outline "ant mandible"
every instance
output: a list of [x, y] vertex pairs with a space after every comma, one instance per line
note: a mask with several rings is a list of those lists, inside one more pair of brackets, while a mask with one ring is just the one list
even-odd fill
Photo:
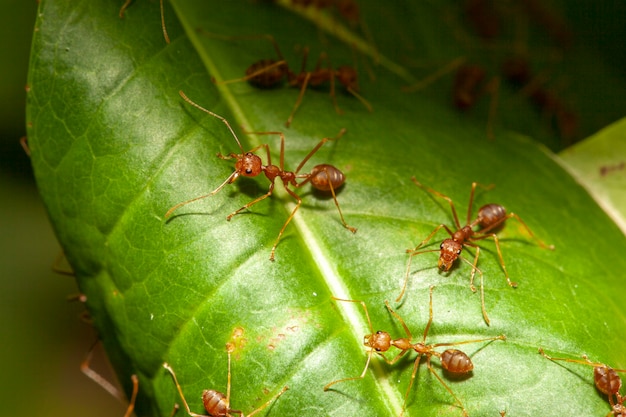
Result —
[[[617, 372], [626, 372], [626, 370], [614, 369], [602, 363], [593, 362], [585, 355], [582, 356], [583, 360], [566, 358], [558, 358], [547, 355], [541, 347], [537, 350], [544, 357], [552, 361], [562, 361], [586, 365], [594, 367], [594, 382], [597, 389], [608, 397], [609, 402], [611, 406], [611, 410], [606, 416], [614, 415], [618, 417], [622, 416], [626, 416], [626, 406], [623, 405], [624, 399], [619, 392], [623, 382]], [[615, 401], [613, 398], [615, 395]]]
[[[188, 103], [225, 123], [241, 150], [241, 154], [232, 153], [228, 155], [217, 154], [220, 159], [236, 159], [234, 172], [220, 185], [210, 193], [179, 203], [168, 210], [164, 217], [169, 217], [173, 212], [182, 206], [218, 193], [225, 185], [233, 183], [240, 175], [247, 177], [255, 177], [263, 173], [271, 183], [268, 192], [245, 205], [227, 216], [228, 222], [234, 216], [272, 195], [277, 177], [281, 179], [286, 191], [298, 202], [282, 227], [271, 250], [270, 260], [274, 261], [276, 248], [284, 231], [301, 205], [302, 201], [300, 197], [288, 187], [292, 186], [298, 188], [308, 183], [320, 191], [330, 191], [332, 195], [344, 227], [354, 233], [357, 229], [348, 225], [345, 221], [337, 199], [335, 190], [345, 182], [345, 175], [337, 168], [328, 164], [322, 164], [314, 166], [310, 173], [299, 173], [306, 162], [319, 150], [322, 145], [331, 140], [337, 140], [345, 133], [345, 129], [341, 130], [336, 138], [323, 138], [305, 157], [294, 171], [284, 171], [284, 134], [280, 132], [246, 132], [248, 133], [264, 135], [279, 135], [281, 139], [280, 158], [279, 166], [273, 165], [272, 163], [268, 144], [262, 144], [245, 153], [242, 145], [226, 119], [202, 107], [191, 100], [180, 90], [181, 97]], [[265, 148], [267, 156], [268, 165], [263, 165], [260, 157], [253, 153], [261, 148]]]
[[[232, 414], [237, 414], [241, 417], [246, 417], [242, 411], [230, 409], [231, 370], [231, 353], [232, 347], [227, 344], [228, 364], [227, 389], [226, 396], [221, 392], [214, 390], [204, 390], [202, 394], [202, 400], [208, 415], [198, 414], [191, 411], [183, 393], [174, 371], [168, 363], [163, 363], [163, 367], [169, 372], [173, 379], [182, 401], [189, 415], [193, 417], [232, 417]], [[284, 386], [281, 391], [275, 395], [259, 407], [247, 415], [247, 417], [251, 417], [264, 409], [271, 403], [288, 390], [288, 386]]]
[[[300, 106], [308, 86], [317, 87], [327, 82], [330, 82], [330, 95], [337, 113], [342, 115], [342, 110], [338, 107], [335, 91], [335, 80], [344, 86], [346, 90], [361, 102], [372, 113], [371, 104], [359, 94], [358, 76], [355, 68], [348, 66], [341, 66], [336, 69], [331, 67], [328, 57], [325, 53], [320, 54], [314, 70], [306, 71], [306, 65], [309, 49], [305, 47], [300, 73], [293, 72], [284, 58], [276, 41], [272, 35], [258, 35], [225, 37], [204, 32], [208, 36], [225, 39], [250, 39], [263, 38], [272, 43], [279, 59], [262, 59], [249, 66], [244, 77], [219, 82], [214, 80], [215, 84], [226, 84], [245, 81], [258, 88], [267, 89], [274, 88], [286, 79], [288, 87], [300, 87], [300, 92], [293, 108], [285, 124], [288, 128], [291, 124], [296, 112]], [[326, 68], [321, 66], [323, 62], [327, 64]]]
[[[323, 387], [325, 392], [336, 383], [363, 378], [368, 368], [373, 354], [378, 354], [390, 365], [394, 364], [409, 351], [413, 350], [419, 355], [415, 358], [411, 379], [406, 392], [400, 417], [404, 414], [408, 397], [420, 363], [422, 355], [426, 357], [426, 363], [429, 370], [457, 402], [462, 411], [464, 416], [468, 415], [464, 405], [452, 390], [434, 370], [430, 362], [433, 356], [439, 358], [442, 367], [447, 371], [453, 374], [460, 375], [466, 374], [473, 370], [473, 364], [469, 356], [460, 350], [456, 349], [447, 349], [442, 352], [437, 352], [435, 348], [445, 346], [454, 346], [463, 344], [476, 343], [497, 340], [507, 340], [505, 335], [481, 339], [446, 343], [426, 344], [426, 339], [433, 319], [432, 296], [435, 286], [430, 286], [429, 319], [424, 331], [421, 342], [413, 343], [413, 337], [405, 322], [391, 307], [386, 300], [385, 304], [388, 310], [401, 324], [406, 334], [407, 338], [392, 339], [388, 332], [380, 331], [374, 332], [365, 301], [333, 298], [338, 301], [360, 303], [364, 310], [371, 333], [364, 336], [363, 344], [369, 348], [365, 367], [359, 376], [335, 380]], [[392, 346], [401, 351], [390, 361], [383, 353], [389, 350]]]
[[[510, 280], [501, 252], [499, 238], [493, 231], [503, 224], [508, 218], [515, 218], [538, 244], [541, 248], [553, 250], [554, 245], [547, 245], [535, 236], [530, 229], [516, 213], [507, 213], [502, 205], [491, 203], [479, 208], [476, 219], [471, 221], [472, 210], [475, 188], [479, 186], [490, 190], [494, 185], [485, 186], [473, 181], [468, 206], [466, 225], [461, 227], [454, 204], [448, 196], [425, 186], [412, 177], [412, 181], [419, 187], [432, 194], [445, 200], [450, 204], [456, 231], [451, 230], [447, 225], [441, 224], [434, 229], [427, 238], [422, 241], [413, 249], [408, 249], [409, 257], [404, 281], [401, 292], [395, 302], [399, 302], [403, 297], [409, 278], [412, 258], [417, 255], [430, 252], [440, 252], [438, 264], [439, 269], [446, 272], [450, 270], [454, 262], [459, 258], [471, 266], [472, 270], [470, 281], [470, 287], [472, 291], [476, 291], [473, 283], [476, 270], [481, 276], [481, 302], [484, 319], [488, 325], [490, 320], [487, 315], [484, 302], [483, 275], [477, 265], [480, 247], [471, 242], [490, 238], [494, 240], [500, 263], [508, 284], [512, 287], [516, 287], [517, 283]], [[439, 249], [432, 249], [420, 250], [443, 227], [451, 238], [444, 239]], [[461, 256], [462, 249], [467, 246], [477, 249], [473, 263]], [[482, 227], [479, 231], [472, 230], [476, 226]]]

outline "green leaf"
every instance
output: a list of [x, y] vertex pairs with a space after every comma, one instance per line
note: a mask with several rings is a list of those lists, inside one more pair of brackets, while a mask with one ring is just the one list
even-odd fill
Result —
[[574, 176], [578, 178], [579, 182], [584, 185], [604, 209], [622, 229], [626, 231], [626, 197], [623, 192], [626, 185], [626, 145], [624, 138], [626, 131], [626, 120], [622, 119], [599, 132], [595, 135], [561, 152], [560, 156], [570, 168]]
[[[381, 58], [366, 41], [352, 46], [359, 33], [340, 20], [306, 14], [270, 3], [177, 1], [164, 10], [171, 44], [163, 42], [157, 2], [135, 1], [120, 20], [118, 1], [41, 2], [31, 59], [27, 115], [32, 159], [37, 181], [57, 234], [74, 269], [96, 328], [127, 393], [132, 372], [140, 378], [139, 415], [168, 415], [179, 396], [161, 363], [172, 364], [192, 410], [200, 414], [202, 389], [227, 390], [227, 343], [234, 343], [231, 406], [249, 413], [287, 385], [290, 389], [264, 413], [271, 415], [399, 415], [416, 355], [412, 351], [391, 367], [375, 356], [363, 380], [342, 382], [323, 392], [326, 383], [361, 373], [367, 356], [362, 337], [370, 331], [359, 305], [333, 301], [332, 296], [366, 301], [374, 327], [404, 338], [404, 331], [383, 305], [389, 299], [418, 341], [428, 319], [428, 287], [435, 285], [429, 343], [444, 343], [506, 335], [508, 340], [464, 345], [476, 368], [467, 379], [443, 378], [472, 415], [497, 415], [500, 409], [514, 415], [603, 415], [610, 406], [594, 389], [591, 369], [573, 364], [559, 366], [537, 355], [539, 345], [556, 357], [582, 355], [624, 369], [626, 311], [622, 302], [625, 237], [580, 185], [559, 164], [551, 152], [515, 130], [523, 126], [554, 148], [560, 142], [519, 92], [503, 89], [495, 141], [486, 140], [487, 99], [467, 116], [450, 109], [445, 79], [418, 94], [401, 93], [401, 87], [422, 77], [407, 64], [414, 53], [435, 60], [451, 59], [465, 52], [444, 17], [456, 8], [397, 3], [379, 10], [379, 2], [363, 2], [362, 9]], [[232, 173], [233, 164], [214, 155], [241, 151], [223, 123], [182, 101], [179, 89], [202, 106], [230, 120], [246, 150], [268, 141], [274, 163], [279, 159], [279, 136], [248, 136], [240, 130], [285, 131], [285, 167], [292, 170], [323, 137], [333, 137], [344, 127], [348, 132], [338, 141], [324, 144], [302, 171], [320, 163], [332, 163], [348, 176], [337, 196], [347, 223], [359, 229], [354, 235], [343, 227], [332, 199], [304, 188], [295, 190], [304, 200], [277, 247], [275, 263], [268, 261], [270, 249], [296, 203], [279, 184], [275, 194], [226, 222], [225, 216], [267, 191], [266, 178], [239, 179], [215, 195], [178, 209], [170, 219], [163, 219], [169, 207], [213, 190]], [[540, 248], [514, 219], [498, 232], [506, 266], [518, 289], [507, 286], [492, 239], [482, 240], [479, 267], [485, 275], [485, 302], [492, 326], [483, 322], [479, 294], [469, 291], [470, 267], [461, 261], [448, 273], [438, 273], [435, 253], [415, 256], [405, 300], [395, 304], [405, 273], [407, 254], [440, 223], [453, 224], [447, 203], [414, 186], [410, 176], [452, 198], [463, 221], [471, 182], [496, 185], [491, 191], [477, 190], [475, 206], [496, 201], [521, 217], [538, 238], [556, 246], [554, 252]], [[371, 114], [351, 94], [336, 93], [343, 115], [337, 115], [325, 88], [308, 90], [290, 129], [283, 127], [299, 92], [293, 88], [258, 90], [244, 82], [216, 86], [210, 81], [238, 78], [251, 62], [276, 54], [267, 40], [236, 40], [204, 36], [197, 28], [222, 36], [272, 33], [292, 68], [299, 68], [303, 47], [310, 47], [310, 62], [324, 50], [334, 66], [353, 65], [353, 55], [359, 61], [361, 92], [374, 108]], [[408, 398], [406, 415], [461, 415], [453, 398], [422, 363]], [[592, 56], [589, 47], [579, 46], [556, 69]], [[615, 75], [610, 86], [584, 89], [620, 91], [625, 81]], [[440, 232], [427, 246], [433, 250], [446, 233]], [[442, 374], [438, 359], [432, 358], [434, 372]], [[594, 123], [583, 120], [583, 131]]]

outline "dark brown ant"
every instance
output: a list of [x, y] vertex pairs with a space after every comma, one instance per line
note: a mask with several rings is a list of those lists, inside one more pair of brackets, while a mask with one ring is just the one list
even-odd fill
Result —
[[[208, 415], [198, 414], [191, 411], [172, 367], [168, 364], [164, 362], [163, 367], [171, 374], [182, 401], [189, 415], [193, 417], [232, 417], [232, 414], [237, 414], [241, 417], [246, 417], [242, 411], [230, 409], [231, 372], [231, 349], [227, 344], [228, 364], [227, 389], [226, 396], [221, 392], [214, 390], [204, 390], [202, 394], [202, 400]], [[247, 415], [247, 417], [251, 417], [264, 409], [275, 400], [288, 390], [288, 386], [284, 386], [280, 392], [275, 395], [259, 407]]]
[[454, 79], [452, 91], [452, 100], [454, 107], [461, 111], [466, 111], [474, 106], [479, 99], [485, 94], [489, 94], [491, 98], [487, 123], [487, 137], [491, 140], [494, 138], [493, 125], [496, 115], [498, 103], [498, 96], [500, 84], [500, 78], [497, 76], [492, 77], [487, 80], [487, 72], [482, 66], [468, 63], [466, 57], [458, 57], [418, 82], [412, 85], [403, 87], [403, 92], [415, 92], [423, 89], [448, 74], [454, 72]]
[[[447, 196], [423, 185], [412, 176], [412, 181], [419, 187], [430, 193], [447, 201], [450, 205], [453, 216], [456, 231], [451, 230], [447, 225], [441, 224], [434, 229], [427, 238], [422, 241], [413, 249], [408, 249], [409, 257], [404, 281], [401, 292], [395, 302], [400, 302], [405, 292], [410, 272], [412, 258], [416, 255], [431, 252], [440, 252], [438, 264], [439, 269], [446, 272], [450, 270], [454, 262], [459, 258], [471, 266], [472, 270], [470, 285], [471, 291], [476, 291], [473, 282], [476, 270], [481, 275], [481, 303], [484, 320], [489, 325], [489, 319], [486, 312], [484, 301], [483, 274], [477, 267], [480, 247], [471, 242], [490, 238], [494, 240], [501, 266], [508, 284], [514, 288], [518, 284], [510, 280], [500, 249], [499, 238], [493, 231], [501, 226], [508, 218], [515, 218], [538, 244], [541, 248], [553, 250], [554, 246], [546, 244], [535, 236], [530, 229], [516, 213], [507, 213], [504, 207], [498, 204], [488, 204], [479, 208], [476, 219], [471, 221], [472, 210], [475, 188], [479, 186], [490, 190], [494, 185], [485, 186], [473, 181], [468, 206], [466, 225], [461, 227], [453, 201]], [[420, 250], [442, 227], [451, 236], [442, 242], [439, 249], [432, 249]], [[467, 246], [476, 248], [476, 255], [473, 263], [461, 256], [462, 249]], [[480, 226], [481, 230], [473, 231], [474, 226]]]
[[[210, 193], [186, 201], [178, 204], [169, 209], [165, 215], [166, 218], [179, 208], [187, 204], [213, 195], [220, 191], [225, 185], [233, 183], [241, 175], [247, 177], [255, 177], [263, 173], [271, 183], [268, 192], [245, 205], [227, 216], [228, 222], [234, 216], [272, 195], [277, 177], [281, 180], [286, 190], [297, 202], [295, 207], [283, 225], [271, 250], [270, 258], [273, 262], [276, 248], [284, 231], [301, 205], [302, 201], [300, 197], [288, 187], [292, 186], [298, 188], [308, 183], [320, 191], [330, 191], [332, 195], [344, 227], [354, 233], [357, 229], [348, 225], [345, 221], [338, 202], [335, 191], [345, 182], [345, 175], [337, 168], [328, 164], [317, 165], [308, 173], [303, 174], [299, 173], [306, 162], [319, 150], [322, 145], [331, 140], [337, 140], [345, 133], [345, 129], [341, 130], [336, 138], [323, 138], [305, 157], [294, 171], [284, 171], [284, 134], [280, 132], [247, 132], [249, 133], [265, 135], [279, 135], [281, 139], [280, 158], [279, 167], [272, 164], [268, 144], [262, 144], [247, 152], [244, 151], [239, 140], [227, 120], [220, 116], [200, 106], [188, 98], [181, 90], [180, 96], [191, 105], [224, 122], [233, 136], [241, 150], [241, 154], [232, 153], [228, 155], [217, 154], [220, 159], [236, 159], [235, 170], [223, 183]], [[253, 153], [261, 148], [265, 148], [267, 157], [267, 165], [263, 165], [260, 157]]]
[[[429, 370], [457, 402], [462, 411], [464, 416], [468, 415], [464, 405], [452, 390], [434, 370], [430, 362], [433, 356], [439, 358], [442, 368], [452, 374], [461, 375], [467, 374], [473, 370], [473, 364], [469, 356], [460, 350], [456, 349], [447, 349], [442, 352], [437, 352], [435, 348], [445, 346], [454, 346], [463, 344], [476, 343], [497, 340], [507, 340], [505, 335], [481, 339], [446, 343], [426, 344], [426, 338], [433, 320], [432, 295], [435, 286], [430, 286], [429, 319], [424, 331], [421, 342], [413, 343], [413, 337], [405, 322], [391, 307], [386, 300], [385, 304], [388, 310], [402, 326], [406, 334], [407, 338], [392, 339], [389, 333], [381, 331], [374, 332], [365, 301], [333, 298], [338, 301], [360, 303], [364, 309], [368, 324], [371, 333], [364, 336], [363, 344], [369, 348], [365, 368], [359, 376], [335, 380], [324, 386], [324, 392], [337, 383], [364, 378], [373, 354], [378, 354], [390, 365], [394, 364], [409, 351], [413, 350], [419, 355], [415, 358], [411, 379], [406, 392], [400, 417], [404, 413], [409, 395], [418, 369], [420, 364], [422, 355], [426, 357], [426, 363]], [[393, 346], [401, 351], [390, 361], [383, 353], [389, 350]]]
[[[160, 5], [161, 25], [163, 33], [164, 38], [167, 44], [170, 44], [170, 39], [166, 28], [164, 16], [164, 9], [163, 0], [159, 0]], [[120, 9], [119, 14], [119, 18], [124, 18], [124, 15], [126, 10], [130, 5], [133, 0], [126, 0]]]
[[550, 121], [554, 120], [557, 129], [560, 136], [567, 141], [573, 140], [576, 136], [578, 131], [579, 117], [577, 112], [553, 89], [545, 85], [547, 80], [546, 74], [533, 75], [528, 59], [520, 55], [516, 55], [505, 60], [502, 66], [502, 72], [506, 80], [514, 86], [521, 87], [520, 94], [529, 98], [531, 103], [542, 113], [547, 116]]
[[[272, 35], [260, 35], [237, 37], [224, 37], [204, 32], [208, 36], [226, 39], [250, 39], [261, 38], [266, 39], [272, 43], [279, 59], [263, 59], [254, 63], [247, 69], [245, 77], [217, 82], [213, 80], [217, 84], [226, 84], [245, 81], [258, 88], [268, 89], [276, 87], [286, 79], [288, 87], [300, 87], [300, 92], [290, 115], [285, 123], [288, 128], [291, 124], [296, 112], [300, 106], [308, 86], [318, 87], [328, 82], [330, 83], [330, 95], [337, 113], [342, 115], [342, 110], [338, 107], [335, 91], [335, 81], [344, 86], [346, 90], [356, 98], [371, 112], [372, 108], [369, 102], [359, 94], [358, 76], [356, 70], [349, 66], [341, 66], [336, 69], [332, 68], [326, 54], [322, 53], [318, 59], [315, 68], [311, 71], [306, 71], [306, 65], [309, 49], [305, 48], [300, 72], [296, 73], [292, 71], [283, 56], [277, 43]], [[322, 67], [324, 61], [326, 66]]]
[[[611, 410], [606, 416], [614, 415], [619, 417], [626, 416], [626, 406], [623, 405], [624, 399], [619, 392], [623, 382], [617, 372], [626, 372], [626, 370], [614, 369], [602, 363], [594, 362], [590, 361], [586, 355], [582, 356], [583, 360], [566, 358], [558, 358], [547, 355], [541, 347], [538, 350], [541, 355], [552, 361], [563, 361], [591, 366], [594, 368], [594, 382], [597, 389], [608, 397], [609, 402], [611, 406]], [[615, 395], [615, 401], [613, 398]]]

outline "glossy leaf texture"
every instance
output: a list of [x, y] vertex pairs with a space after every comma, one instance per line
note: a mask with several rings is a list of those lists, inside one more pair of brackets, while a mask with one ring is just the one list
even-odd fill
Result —
[[584, 141], [562, 151], [560, 155], [572, 172], [589, 191], [622, 229], [626, 232], [626, 197], [623, 191], [626, 187], [626, 144], [623, 140], [626, 134], [626, 120], [622, 119], [597, 133]]
[[[487, 99], [467, 115], [458, 113], [448, 105], [450, 76], [419, 93], [403, 93], [400, 88], [422, 77], [410, 65], [415, 56], [442, 62], [465, 52], [453, 35], [455, 7], [399, 2], [380, 9], [379, 2], [363, 2], [361, 11], [379, 52], [338, 15], [305, 11], [263, 1], [177, 1], [164, 7], [171, 44], [162, 39], [158, 1], [136, 0], [120, 20], [118, 1], [76, 1], [72, 3], [42, 0], [32, 52], [27, 109], [29, 142], [37, 181], [57, 234], [74, 269], [90, 315], [123, 385], [130, 393], [130, 374], [140, 375], [137, 415], [167, 416], [179, 398], [172, 381], [161, 365], [165, 360], [174, 368], [192, 410], [202, 414], [202, 389], [227, 390], [227, 343], [233, 343], [231, 407], [249, 413], [287, 385], [290, 389], [261, 415], [399, 415], [416, 355], [412, 351], [392, 366], [375, 356], [363, 380], [345, 381], [324, 392], [324, 384], [361, 373], [367, 356], [362, 337], [369, 332], [361, 306], [333, 301], [332, 296], [366, 301], [375, 329], [388, 330], [396, 339], [406, 334], [383, 305], [388, 299], [419, 341], [428, 319], [428, 289], [432, 284], [434, 318], [427, 341], [437, 343], [479, 339], [505, 334], [508, 340], [464, 345], [475, 366], [469, 378], [453, 379], [433, 357], [433, 367], [474, 416], [494, 416], [504, 409], [511, 415], [605, 415], [610, 405], [594, 388], [590, 367], [551, 363], [536, 353], [539, 345], [555, 356], [577, 357], [583, 353], [618, 368], [626, 367], [624, 284], [626, 238], [581, 186], [561, 166], [551, 152], [531, 138], [515, 132], [519, 125], [557, 142], [544, 120], [517, 92], [503, 89], [494, 141], [486, 138]], [[177, 203], [212, 191], [232, 173], [233, 162], [215, 156], [241, 151], [223, 123], [182, 101], [179, 89], [197, 103], [229, 120], [246, 150], [269, 142], [274, 163], [278, 162], [280, 141], [278, 135], [246, 135], [244, 130], [285, 132], [285, 167], [292, 170], [320, 140], [347, 129], [342, 139], [325, 144], [303, 168], [302, 173], [321, 163], [333, 164], [346, 174], [346, 184], [336, 193], [347, 223], [359, 229], [354, 235], [343, 227], [332, 198], [304, 187], [294, 190], [304, 200], [278, 245], [275, 263], [268, 260], [271, 246], [296, 202], [279, 184], [274, 194], [226, 222], [225, 216], [266, 192], [269, 183], [264, 177], [238, 179], [215, 195], [182, 207], [166, 220], [163, 215]], [[415, 256], [406, 296], [401, 304], [395, 303], [406, 271], [407, 253], [441, 223], [453, 225], [448, 203], [415, 186], [410, 176], [452, 198], [464, 222], [471, 182], [496, 185], [492, 190], [477, 189], [474, 210], [493, 201], [518, 214], [539, 238], [557, 247], [553, 252], [539, 247], [514, 219], [498, 231], [504, 260], [517, 289], [507, 286], [492, 239], [481, 241], [480, 269], [484, 272], [486, 306], [492, 325], [483, 322], [479, 294], [469, 290], [470, 267], [461, 261], [448, 273], [438, 273], [436, 253]], [[324, 51], [333, 66], [358, 64], [362, 95], [372, 104], [373, 112], [338, 86], [337, 103], [344, 114], [336, 114], [326, 86], [308, 90], [290, 128], [283, 127], [299, 93], [297, 88], [256, 89], [244, 82], [216, 85], [210, 81], [238, 78], [254, 60], [276, 57], [273, 46], [263, 38], [226, 38], [271, 33], [292, 69], [299, 70], [304, 48], [310, 46], [309, 69]], [[408, 398], [406, 415], [462, 415], [454, 399], [422, 363]], [[580, 47], [572, 60], [590, 59], [590, 48]], [[441, 230], [426, 247], [435, 250], [446, 234]], [[597, 88], [618, 91], [625, 81], [615, 76], [613, 86]]]

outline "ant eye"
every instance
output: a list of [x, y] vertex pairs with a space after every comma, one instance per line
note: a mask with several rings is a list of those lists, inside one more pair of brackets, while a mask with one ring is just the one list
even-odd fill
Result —
[[444, 246], [443, 241], [440, 246], [440, 249], [443, 249]]
[[460, 249], [457, 251], [457, 255], [460, 255], [461, 253], [461, 249]]

